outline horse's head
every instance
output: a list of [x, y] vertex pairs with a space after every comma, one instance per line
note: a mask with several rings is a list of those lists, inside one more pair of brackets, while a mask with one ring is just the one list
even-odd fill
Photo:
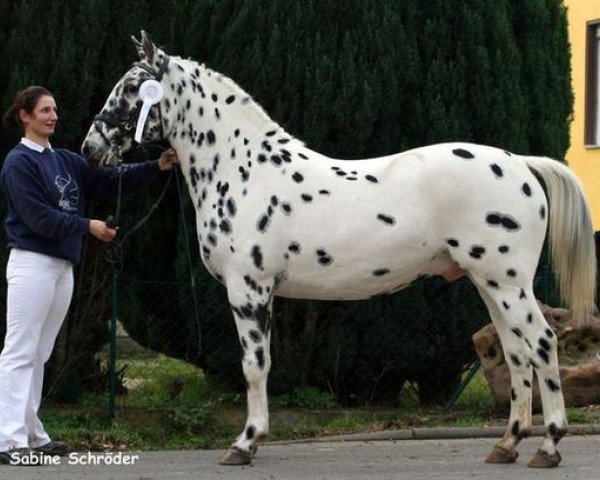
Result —
[[101, 111], [95, 118], [82, 145], [82, 154], [95, 164], [114, 165], [119, 161], [121, 152], [127, 151], [136, 143], [154, 142], [164, 140], [169, 123], [163, 103], [163, 83], [169, 71], [169, 57], [151, 41], [146, 32], [141, 31], [141, 42], [132, 36], [140, 58], [119, 80], [112, 90]]

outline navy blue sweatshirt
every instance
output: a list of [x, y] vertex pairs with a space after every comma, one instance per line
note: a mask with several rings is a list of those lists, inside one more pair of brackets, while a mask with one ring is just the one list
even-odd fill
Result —
[[[83, 157], [69, 150], [45, 148], [41, 153], [20, 143], [8, 153], [1, 171], [1, 182], [8, 209], [5, 225], [9, 248], [19, 248], [69, 260], [74, 263], [80, 263], [83, 235], [89, 231], [89, 219], [85, 218], [85, 209], [88, 201], [107, 199], [116, 196], [118, 183], [118, 168], [92, 168]], [[158, 175], [159, 169], [156, 161], [125, 165], [123, 169], [122, 192], [126, 193], [142, 187]]]

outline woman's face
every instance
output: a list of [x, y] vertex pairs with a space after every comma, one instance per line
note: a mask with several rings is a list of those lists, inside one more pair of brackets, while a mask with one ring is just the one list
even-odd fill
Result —
[[54, 132], [57, 120], [58, 120], [56, 103], [53, 97], [48, 95], [42, 95], [38, 100], [32, 112], [28, 113], [24, 110], [20, 110], [20, 117], [24, 127], [25, 135], [33, 138], [44, 139], [48, 139]]

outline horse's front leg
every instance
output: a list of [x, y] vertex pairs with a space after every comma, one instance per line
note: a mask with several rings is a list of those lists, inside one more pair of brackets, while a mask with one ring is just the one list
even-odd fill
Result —
[[221, 459], [219, 463], [223, 465], [244, 465], [249, 464], [256, 450], [256, 444], [259, 439], [267, 435], [269, 426], [269, 420], [267, 390], [267, 379], [271, 363], [270, 352], [270, 324], [273, 296], [274, 281], [269, 281], [258, 283], [248, 276], [236, 281], [227, 281], [229, 301], [233, 312], [240, 341], [243, 351], [242, 365], [247, 387], [247, 418], [244, 430]]

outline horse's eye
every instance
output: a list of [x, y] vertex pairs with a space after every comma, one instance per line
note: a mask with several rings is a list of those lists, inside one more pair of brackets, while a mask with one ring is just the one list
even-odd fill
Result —
[[124, 93], [128, 95], [131, 95], [135, 93], [136, 92], [136, 88], [135, 86], [130, 84], [131, 85], [126, 85], [124, 88]]

